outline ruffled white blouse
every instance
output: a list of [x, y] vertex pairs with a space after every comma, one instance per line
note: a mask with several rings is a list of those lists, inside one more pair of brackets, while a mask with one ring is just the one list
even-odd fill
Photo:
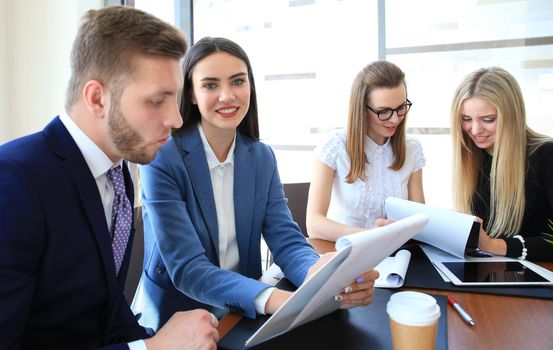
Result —
[[365, 180], [359, 179], [351, 185], [344, 180], [350, 169], [350, 159], [346, 152], [346, 133], [343, 128], [334, 134], [314, 151], [317, 158], [335, 171], [331, 200], [327, 217], [331, 219], [349, 226], [372, 228], [376, 219], [385, 218], [384, 205], [385, 199], [390, 196], [407, 199], [408, 195], [408, 182], [411, 174], [421, 169], [426, 164], [421, 144], [418, 140], [408, 137], [406, 141], [406, 159], [402, 168], [396, 171], [389, 169], [395, 159], [389, 139], [383, 146], [377, 144], [366, 135], [364, 147], [368, 162], [365, 167]]

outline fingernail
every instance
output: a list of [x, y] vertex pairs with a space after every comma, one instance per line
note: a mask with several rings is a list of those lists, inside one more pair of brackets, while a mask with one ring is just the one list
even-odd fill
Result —
[[341, 301], [343, 300], [343, 296], [341, 295], [336, 295], [334, 299], [336, 300], [334, 301]]
[[356, 280], [357, 283], [364, 283], [365, 281], [365, 279], [361, 277], [358, 277]]
[[352, 287], [350, 286], [348, 286], [344, 288], [344, 293], [348, 294], [348, 293], [352, 292]]

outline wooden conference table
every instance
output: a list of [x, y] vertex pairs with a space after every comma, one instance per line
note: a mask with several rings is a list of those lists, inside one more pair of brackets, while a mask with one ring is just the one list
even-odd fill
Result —
[[[467, 325], [453, 308], [449, 307], [447, 313], [448, 345], [451, 350], [462, 349], [549, 349], [553, 348], [553, 300], [538, 299], [534, 298], [505, 296], [447, 291], [416, 289], [420, 291], [434, 294], [454, 296], [458, 303], [472, 316], [476, 324], [474, 327]], [[242, 316], [235, 314], [229, 314], [220, 321], [218, 329], [221, 338], [233, 328], [240, 320]], [[309, 243], [320, 253], [334, 251], [334, 242], [316, 239], [308, 239]], [[553, 263], [538, 263], [543, 267], [553, 271]]]

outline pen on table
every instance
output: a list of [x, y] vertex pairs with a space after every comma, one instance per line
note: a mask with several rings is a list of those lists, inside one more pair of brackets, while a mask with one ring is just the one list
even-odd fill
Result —
[[475, 323], [471, 316], [459, 305], [453, 297], [448, 297], [448, 301], [451, 306], [456, 310], [463, 319], [466, 322], [472, 326], [475, 326]]

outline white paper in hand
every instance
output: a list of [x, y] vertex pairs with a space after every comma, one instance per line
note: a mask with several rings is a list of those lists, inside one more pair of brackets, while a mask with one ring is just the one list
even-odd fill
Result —
[[298, 289], [246, 342], [246, 347], [251, 347], [288, 331], [300, 325], [325, 315], [340, 307], [340, 303], [334, 300], [335, 295], [339, 294], [345, 287], [353, 282], [360, 275], [372, 269], [385, 258], [411, 238], [427, 224], [429, 218], [423, 214], [417, 214], [395, 222], [389, 225], [341, 237], [336, 243], [337, 253], [306, 281]]
[[451, 210], [433, 207], [425, 204], [392, 197], [388, 197], [385, 202], [385, 209], [388, 219], [396, 221], [414, 214], [415, 213], [425, 213], [429, 218], [429, 223], [413, 238], [432, 245], [460, 258], [464, 258], [465, 247], [467, 243], [471, 228], [475, 220], [475, 216], [462, 213]]

